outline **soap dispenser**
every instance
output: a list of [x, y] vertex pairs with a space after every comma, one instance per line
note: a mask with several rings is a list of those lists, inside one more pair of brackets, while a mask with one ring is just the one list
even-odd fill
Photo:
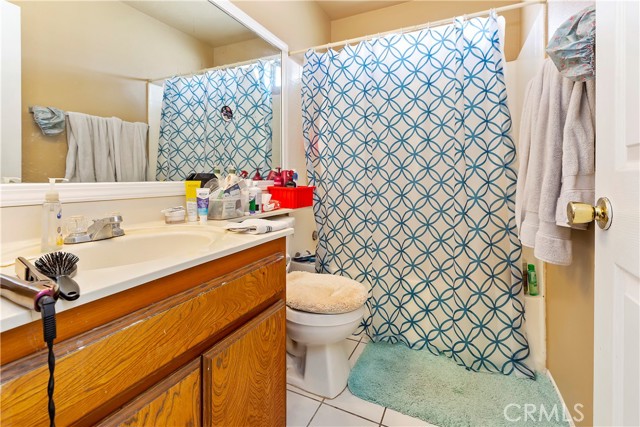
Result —
[[41, 247], [41, 252], [49, 252], [61, 249], [63, 244], [62, 225], [62, 206], [59, 199], [59, 195], [55, 187], [56, 182], [68, 181], [67, 179], [61, 178], [49, 178], [49, 182], [50, 186], [49, 190], [45, 195], [45, 199], [42, 212]]

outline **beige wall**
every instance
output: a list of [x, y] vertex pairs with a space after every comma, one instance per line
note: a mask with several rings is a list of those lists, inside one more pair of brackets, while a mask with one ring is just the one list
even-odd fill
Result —
[[214, 67], [216, 66], [235, 63], [274, 55], [280, 53], [280, 51], [259, 37], [254, 39], [222, 46], [214, 48]]
[[[519, 2], [502, 0], [486, 1], [411, 1], [393, 6], [337, 20], [331, 21], [331, 41], [338, 41], [416, 25], [423, 24], [428, 21], [434, 21], [485, 10]], [[502, 13], [506, 21], [505, 54], [507, 61], [517, 58], [521, 46], [520, 37], [520, 10], [515, 10]]]
[[[568, 407], [572, 410], [575, 404], [583, 404], [584, 420], [575, 424], [581, 426], [588, 426], [592, 425], [594, 347], [593, 346], [594, 322], [594, 232], [593, 223], [588, 231], [573, 231], [573, 264], [567, 267], [546, 264], [547, 343], [547, 365]], [[574, 417], [580, 415], [573, 412]]]
[[231, 0], [234, 4], [287, 44], [291, 51], [329, 42], [330, 37], [330, 22], [323, 10], [314, 1], [299, 1]]
[[120, 2], [44, 2], [16, 1], [22, 12], [22, 120], [23, 125], [22, 158], [23, 182], [44, 182], [48, 176], [64, 176], [67, 145], [65, 133], [54, 137], [43, 137], [27, 108], [33, 105], [55, 106], [64, 110], [109, 117], [116, 116], [127, 121], [147, 121], [146, 79], [213, 66], [213, 49], [205, 44], [154, 19]]

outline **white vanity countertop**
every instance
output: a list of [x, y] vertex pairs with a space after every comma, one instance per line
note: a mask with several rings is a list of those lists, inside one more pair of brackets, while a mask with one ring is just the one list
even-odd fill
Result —
[[[165, 225], [163, 221], [141, 225], [131, 230], [125, 229], [125, 236], [101, 241], [74, 245], [65, 245], [61, 251], [76, 253], [80, 258], [77, 274], [72, 278], [80, 285], [81, 295], [77, 301], [65, 301], [60, 298], [56, 304], [56, 312], [67, 310], [180, 271], [254, 247], [273, 240], [293, 234], [293, 228], [259, 235], [239, 234], [225, 231], [216, 224], [199, 225], [193, 224]], [[40, 313], [26, 309], [0, 297], [0, 333], [41, 318]], [[39, 255], [37, 242], [24, 242], [3, 247], [1, 272], [5, 274], [15, 276], [15, 265], [6, 265], [17, 256], [23, 256], [32, 263]], [[152, 253], [161, 248], [188, 244], [189, 240], [194, 238], [194, 247], [186, 251], [180, 249], [173, 253], [166, 251], [166, 256]], [[140, 258], [134, 262], [125, 259], [121, 262], [117, 259], [126, 257], [121, 248], [135, 247], [134, 258]], [[176, 238], [176, 245], [169, 239], [158, 245], [153, 236], [166, 237], [170, 235]], [[108, 253], [107, 257], [94, 254]]]

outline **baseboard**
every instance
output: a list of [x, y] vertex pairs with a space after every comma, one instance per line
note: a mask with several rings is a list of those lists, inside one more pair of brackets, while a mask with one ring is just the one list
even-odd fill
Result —
[[550, 380], [563, 406], [564, 410], [566, 414], [569, 414], [568, 421], [571, 427], [576, 427], [573, 418], [572, 414], [569, 409], [565, 402], [561, 393], [550, 371], [547, 368], [546, 372], [547, 376]]

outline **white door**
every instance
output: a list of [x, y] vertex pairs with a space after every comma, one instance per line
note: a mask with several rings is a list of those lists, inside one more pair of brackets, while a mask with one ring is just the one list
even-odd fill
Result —
[[595, 265], [594, 410], [594, 424], [602, 426], [640, 426], [640, 196], [640, 63], [640, 9], [638, 0], [614, 1], [598, 1], [596, 5], [596, 76], [596, 197], [609, 197], [613, 210], [613, 220], [610, 230], [596, 229]]

